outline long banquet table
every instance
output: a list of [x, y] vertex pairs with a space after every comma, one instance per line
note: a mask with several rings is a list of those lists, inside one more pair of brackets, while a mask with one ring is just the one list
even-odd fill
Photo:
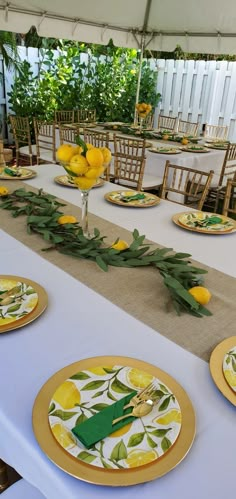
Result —
[[[39, 319], [23, 328], [0, 336], [1, 393], [0, 402], [0, 422], [1, 428], [0, 457], [12, 466], [28, 481], [40, 490], [48, 499], [76, 499], [80, 496], [87, 499], [121, 497], [129, 499], [140, 498], [145, 494], [151, 499], [157, 496], [167, 499], [173, 496], [185, 499], [207, 499], [211, 497], [221, 499], [234, 482], [236, 434], [235, 429], [235, 408], [220, 393], [212, 381], [207, 363], [136, 319], [61, 269], [57, 267], [4, 231], [0, 230], [1, 274], [21, 275], [38, 282], [46, 289], [49, 299], [48, 308]], [[188, 393], [196, 412], [197, 432], [194, 444], [186, 458], [171, 472], [159, 479], [145, 484], [120, 489], [100, 486], [83, 482], [70, 476], [53, 464], [41, 450], [34, 436], [32, 428], [32, 409], [36, 395], [44, 383], [59, 369], [78, 360], [99, 355], [123, 355], [138, 358], [155, 365], [172, 375]], [[178, 205], [164, 200], [154, 208], [140, 210], [109, 205], [103, 198], [104, 193], [114, 189], [114, 185], [108, 183], [90, 193], [89, 210], [99, 216], [129, 230], [136, 228], [153, 241], [178, 250], [190, 252], [195, 259], [236, 278], [235, 258], [236, 240], [235, 234], [215, 237], [196, 234], [182, 230], [171, 222], [171, 217], [183, 209]], [[54, 183], [53, 177], [63, 172], [61, 167], [54, 165], [42, 165], [37, 168], [38, 175], [26, 184], [40, 188], [76, 205], [80, 205], [80, 197], [77, 190], [60, 186]], [[181, 317], [176, 317], [176, 328], [181, 327]], [[196, 319], [203, 329], [205, 319]], [[14, 180], [6, 185], [14, 189]], [[1, 210], [1, 220], [5, 214]]]

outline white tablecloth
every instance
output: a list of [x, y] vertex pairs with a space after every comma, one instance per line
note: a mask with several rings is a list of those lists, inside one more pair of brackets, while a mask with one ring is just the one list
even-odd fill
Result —
[[[0, 364], [1, 368], [0, 387], [0, 423], [1, 427], [0, 456], [11, 465], [27, 480], [37, 487], [48, 499], [88, 499], [109, 498], [142, 499], [144, 494], [151, 499], [158, 497], [169, 499], [173, 496], [184, 499], [222, 499], [234, 480], [236, 435], [235, 428], [235, 409], [220, 393], [211, 379], [208, 364], [186, 351], [133, 318], [99, 295], [42, 258], [4, 232], [0, 231], [1, 274], [14, 274], [28, 277], [40, 283], [47, 290], [49, 298], [48, 309], [40, 318], [26, 327], [0, 337]], [[197, 435], [191, 451], [179, 466], [160, 479], [141, 485], [123, 488], [107, 488], [84, 483], [68, 475], [56, 466], [44, 455], [34, 437], [31, 420], [33, 403], [39, 390], [49, 377], [64, 366], [81, 359], [98, 355], [124, 355], [141, 359], [160, 367], [174, 377], [188, 393], [195, 407], [197, 422]], [[97, 214], [127, 228], [138, 228], [149, 237], [165, 245], [167, 240], [172, 240], [173, 246], [193, 253], [196, 258], [207, 256], [207, 248], [214, 246], [222, 260], [212, 253], [212, 265], [231, 274], [228, 262], [228, 254], [235, 252], [235, 235], [220, 236], [214, 244], [211, 237], [185, 232], [174, 226], [170, 220], [170, 214], [179, 211], [179, 206], [164, 201], [156, 208], [138, 210], [113, 206], [103, 201], [103, 193], [112, 186], [108, 185], [91, 193], [90, 209]], [[46, 174], [41, 173], [48, 168], [47, 174], [52, 173], [55, 166], [39, 167], [39, 176], [28, 182], [54, 192], [59, 189], [60, 197], [79, 200], [79, 192], [53, 185], [53, 180], [48, 181], [52, 188], [47, 188]], [[197, 319], [200, 328], [204, 327], [204, 319]], [[62, 302], [68, 311], [65, 315]], [[227, 259], [223, 256], [227, 247]]]

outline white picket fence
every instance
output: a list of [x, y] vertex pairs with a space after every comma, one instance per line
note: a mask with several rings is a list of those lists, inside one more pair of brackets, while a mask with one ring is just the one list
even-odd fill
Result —
[[[159, 113], [176, 117], [193, 122], [199, 122], [200, 128], [204, 123], [225, 125], [229, 125], [229, 140], [236, 143], [236, 62], [222, 61], [165, 60], [161, 59], [156, 60], [152, 59], [151, 66], [154, 71], [158, 71], [157, 86], [157, 90], [162, 96], [158, 106], [155, 111], [155, 123], [157, 123], [157, 117]], [[6, 71], [3, 67], [4, 75], [0, 85], [0, 98], [1, 114], [4, 120], [9, 110], [8, 93], [14, 79], [14, 73]], [[38, 49], [32, 48], [19, 47], [19, 55], [22, 60], [26, 59], [30, 62], [34, 76], [38, 75], [40, 59]], [[88, 54], [84, 54], [84, 62]], [[3, 65], [0, 58], [0, 63]]]

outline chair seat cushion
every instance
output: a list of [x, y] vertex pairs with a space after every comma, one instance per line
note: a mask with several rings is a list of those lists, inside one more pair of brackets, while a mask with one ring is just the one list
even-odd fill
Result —
[[44, 496], [34, 487], [23, 479], [21, 479], [12, 485], [4, 491], [1, 495], [2, 495], [2, 499], [45, 499], [45, 496]]

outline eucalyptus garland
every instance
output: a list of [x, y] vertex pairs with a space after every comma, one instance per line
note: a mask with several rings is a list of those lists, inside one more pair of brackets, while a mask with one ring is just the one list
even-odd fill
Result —
[[140, 234], [136, 228], [132, 234], [133, 240], [128, 248], [122, 251], [106, 246], [104, 242], [105, 236], [101, 236], [99, 230], [95, 228], [93, 237], [89, 240], [83, 235], [83, 231], [78, 223], [68, 223], [61, 225], [57, 222], [64, 212], [60, 211], [65, 204], [60, 203], [53, 195], [47, 194], [41, 189], [36, 193], [22, 189], [18, 189], [1, 199], [1, 208], [11, 211], [13, 218], [22, 215], [27, 215], [27, 233], [39, 233], [51, 245], [42, 251], [56, 250], [60, 252], [77, 258], [95, 261], [103, 271], [108, 271], [109, 266], [124, 267], [146, 267], [150, 266], [157, 269], [162, 277], [164, 285], [168, 288], [172, 302], [178, 314], [185, 311], [197, 317], [212, 315], [210, 311], [198, 303], [188, 291], [192, 287], [203, 283], [202, 274], [208, 273], [206, 270], [193, 266], [189, 260], [191, 254], [179, 252], [175, 254], [171, 248], [159, 248], [153, 249], [144, 242], [145, 236]]

